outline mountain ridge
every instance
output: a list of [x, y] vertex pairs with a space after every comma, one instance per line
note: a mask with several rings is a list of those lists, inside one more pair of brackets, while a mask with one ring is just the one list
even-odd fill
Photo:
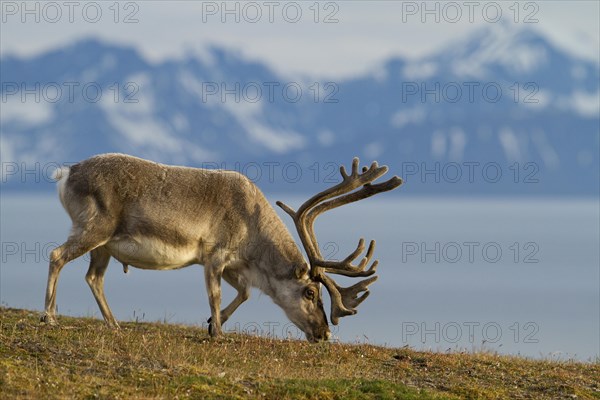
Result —
[[[392, 56], [377, 70], [358, 77], [336, 81], [292, 80], [283, 78], [266, 65], [215, 46], [204, 59], [189, 57], [150, 63], [134, 48], [91, 38], [29, 58], [2, 57], [1, 128], [2, 186], [9, 191], [49, 189], [51, 184], [20, 177], [31, 165], [78, 161], [98, 153], [118, 151], [169, 163], [236, 169], [262, 177], [256, 182], [266, 190], [298, 191], [335, 182], [333, 165], [348, 164], [354, 155], [368, 162], [375, 158], [403, 176], [414, 194], [598, 195], [600, 108], [599, 70], [595, 63], [569, 56], [531, 28], [514, 31], [505, 26], [490, 27], [448, 48], [417, 61]], [[275, 167], [278, 173], [265, 179]]]

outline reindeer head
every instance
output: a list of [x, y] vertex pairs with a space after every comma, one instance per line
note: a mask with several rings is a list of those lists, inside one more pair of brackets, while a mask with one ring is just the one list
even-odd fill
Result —
[[293, 269], [294, 275], [291, 280], [287, 280], [282, 282], [278, 282], [280, 296], [275, 300], [282, 308], [290, 320], [305, 333], [307, 338], [310, 342], [314, 342], [328, 340], [330, 336], [330, 332], [327, 317], [323, 305], [321, 294], [321, 287], [320, 283], [313, 280], [310, 275], [308, 266], [302, 260], [301, 264], [296, 264]]
[[[301, 304], [308, 304], [309, 300], [314, 306], [296, 314], [286, 311], [291, 320], [305, 332], [309, 341], [329, 338], [329, 329], [324, 330], [328, 323], [323, 308], [319, 287], [322, 283], [329, 293], [331, 300], [330, 318], [333, 325], [337, 325], [340, 317], [357, 314], [356, 307], [369, 296], [368, 286], [376, 280], [378, 276], [372, 276], [376, 271], [378, 260], [371, 262], [376, 242], [371, 240], [365, 256], [356, 266], [351, 263], [365, 250], [365, 241], [361, 238], [355, 251], [341, 261], [323, 260], [314, 232], [314, 222], [317, 216], [331, 209], [370, 197], [378, 193], [393, 190], [402, 184], [402, 180], [397, 176], [378, 184], [371, 183], [384, 175], [388, 170], [387, 166], [378, 166], [377, 162], [373, 162], [370, 167], [363, 167], [359, 174], [359, 159], [354, 157], [352, 164], [352, 170], [349, 175], [343, 165], [340, 169], [342, 182], [314, 196], [301, 205], [297, 212], [278, 200], [277, 205], [290, 215], [293, 220], [309, 260], [310, 270], [305, 266], [306, 283], [301, 287], [303, 299]], [[370, 277], [346, 288], [340, 287], [327, 273], [336, 274], [352, 277]], [[297, 278], [302, 281], [301, 274], [297, 272]]]

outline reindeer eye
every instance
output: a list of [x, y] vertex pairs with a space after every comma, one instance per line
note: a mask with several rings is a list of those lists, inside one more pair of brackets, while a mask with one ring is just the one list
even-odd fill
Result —
[[310, 288], [308, 288], [305, 292], [306, 299], [307, 298], [311, 300], [314, 300], [315, 294], [314, 290]]

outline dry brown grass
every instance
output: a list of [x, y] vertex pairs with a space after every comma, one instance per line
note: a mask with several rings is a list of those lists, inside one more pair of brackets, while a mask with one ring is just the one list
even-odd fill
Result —
[[316, 345], [301, 341], [286, 341], [230, 334], [220, 340], [211, 340], [204, 329], [157, 323], [125, 323], [120, 331], [109, 330], [101, 321], [87, 318], [60, 317], [61, 327], [49, 327], [38, 323], [39, 314], [31, 311], [0, 308], [0, 398], [303, 398], [307, 399], [386, 398], [430, 399], [434, 398], [539, 399], [579, 398], [586, 399], [600, 399], [600, 364], [531, 360], [488, 353], [462, 353], [444, 354], [373, 346], [323, 343]]

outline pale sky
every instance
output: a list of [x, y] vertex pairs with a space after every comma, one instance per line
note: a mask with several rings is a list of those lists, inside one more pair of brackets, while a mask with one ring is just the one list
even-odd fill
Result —
[[208, 45], [215, 44], [238, 50], [246, 57], [262, 60], [282, 74], [328, 77], [343, 77], [359, 74], [373, 68], [390, 56], [399, 55], [414, 58], [430, 53], [482, 26], [501, 23], [512, 24], [541, 31], [562, 47], [576, 55], [598, 62], [600, 41], [599, 25], [600, 1], [499, 1], [495, 2], [461, 1], [429, 1], [423, 10], [422, 1], [355, 1], [319, 2], [316, 7], [314, 1], [283, 2], [275, 1], [238, 2], [206, 1], [147, 1], [121, 2], [116, 8], [113, 1], [77, 2], [72, 7], [59, 0], [48, 6], [45, 2], [28, 2], [24, 8], [22, 2], [1, 0], [0, 54], [31, 55], [90, 36], [99, 37], [109, 41], [133, 45], [150, 61], [190, 55], [203, 56]]

